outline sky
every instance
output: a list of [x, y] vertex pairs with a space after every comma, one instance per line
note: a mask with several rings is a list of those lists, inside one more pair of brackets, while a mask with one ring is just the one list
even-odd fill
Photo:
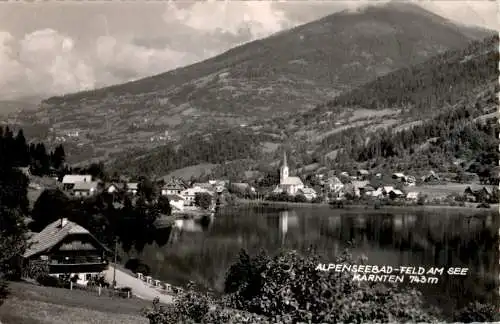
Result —
[[[252, 1], [208, 1], [184, 2], [180, 1], [132, 2], [121, 1], [109, 2], [65, 0], [67, 1], [22, 2], [0, 2], [0, 100], [14, 99], [25, 96], [45, 97], [121, 83], [160, 73], [214, 56], [243, 43], [268, 36], [276, 32], [302, 24], [342, 10], [353, 10], [366, 5], [367, 1]], [[476, 0], [466, 1], [418, 1], [420, 6], [442, 16], [461, 23], [499, 30], [497, 2]]]

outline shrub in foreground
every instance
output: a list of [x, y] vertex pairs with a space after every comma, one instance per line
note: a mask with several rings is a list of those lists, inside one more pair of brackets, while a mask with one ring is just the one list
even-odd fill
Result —
[[498, 312], [498, 308], [492, 305], [482, 304], [478, 302], [474, 302], [476, 303], [471, 303], [462, 309], [456, 312], [453, 319], [454, 322], [469, 323], [475, 322], [482, 323], [491, 323], [500, 321], [500, 315]]
[[[345, 322], [349, 323], [370, 322], [431, 322], [436, 321], [437, 312], [425, 309], [421, 294], [417, 290], [401, 289], [395, 285], [376, 283], [353, 281], [351, 272], [316, 271], [316, 266], [322, 261], [318, 256], [312, 253], [305, 255], [292, 251], [282, 253], [273, 258], [260, 255], [251, 259], [241, 277], [247, 278], [246, 282], [240, 279], [240, 283], [236, 291], [228, 296], [227, 306], [263, 315], [276, 321], [278, 319], [284, 323], [304, 322], [309, 323], [328, 323]], [[353, 264], [355, 260], [347, 250], [335, 260], [335, 264]], [[239, 277], [233, 271], [240, 271], [240, 267], [230, 269], [227, 279]], [[360, 260], [357, 264], [364, 262]]]
[[[421, 294], [415, 290], [402, 290], [395, 286], [378, 283], [358, 282], [352, 281], [352, 275], [346, 271], [341, 273], [317, 271], [316, 266], [322, 261], [314, 254], [302, 255], [293, 251], [281, 253], [273, 258], [263, 253], [251, 258], [244, 252], [240, 253], [240, 258], [228, 271], [225, 288], [227, 294], [221, 298], [215, 297], [207, 293], [197, 293], [189, 289], [177, 298], [174, 305], [168, 308], [160, 308], [157, 301], [153, 308], [145, 312], [151, 324], [178, 323], [232, 323], [236, 324], [253, 323], [331, 323], [342, 322], [349, 323], [372, 322], [435, 322], [437, 313], [425, 309]], [[355, 262], [349, 252], [345, 251], [334, 262], [346, 264]]]

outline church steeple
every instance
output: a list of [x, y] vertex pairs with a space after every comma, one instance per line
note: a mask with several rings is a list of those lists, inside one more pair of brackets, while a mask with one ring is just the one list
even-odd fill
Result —
[[289, 169], [287, 164], [287, 160], [286, 151], [284, 153], [283, 160], [283, 164], [280, 169], [280, 184], [284, 184], [289, 175]]

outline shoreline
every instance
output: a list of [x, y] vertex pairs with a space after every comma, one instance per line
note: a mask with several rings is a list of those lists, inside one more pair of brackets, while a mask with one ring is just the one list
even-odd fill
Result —
[[[409, 210], [418, 211], [438, 209], [444, 209], [468, 211], [489, 211], [494, 210], [499, 211], [499, 204], [491, 204], [489, 208], [476, 208], [477, 205], [471, 206], [462, 206], [440, 205], [403, 205], [399, 206], [395, 205], [382, 205], [379, 209], [375, 209], [373, 204], [348, 204], [341, 208], [330, 208], [333, 210], [364, 210], [368, 209], [370, 210], [379, 211], [388, 209], [393, 210]], [[294, 202], [258, 200], [245, 199], [237, 199], [235, 205], [235, 206], [246, 205], [280, 207], [311, 207], [319, 208], [330, 207], [329, 203]]]

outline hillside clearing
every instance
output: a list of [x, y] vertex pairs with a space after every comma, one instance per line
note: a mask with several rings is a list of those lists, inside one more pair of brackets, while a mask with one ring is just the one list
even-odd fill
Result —
[[466, 188], [471, 187], [474, 191], [483, 187], [491, 188], [491, 189], [495, 186], [490, 186], [488, 185], [484, 186], [476, 184], [447, 183], [449, 184], [437, 185], [426, 185], [411, 187], [411, 189], [407, 189], [410, 191], [419, 192], [420, 194], [427, 195], [431, 198], [445, 197], [451, 194], [463, 194]]
[[59, 288], [43, 287], [30, 284], [16, 282], [10, 284], [11, 295], [0, 308], [0, 320], [6, 324], [69, 324], [112, 324], [116, 323], [127, 324], [147, 324], [148, 320], [140, 314], [142, 308], [150, 306], [150, 302], [134, 299], [113, 298], [104, 296], [100, 297], [88, 292], [71, 290]]
[[162, 178], [167, 181], [169, 179], [173, 177], [175, 178], [179, 178], [184, 180], [188, 180], [192, 178], [192, 177], [196, 178], [200, 177], [204, 174], [208, 174], [218, 165], [216, 164], [204, 163], [206, 164], [199, 164], [175, 170]]

